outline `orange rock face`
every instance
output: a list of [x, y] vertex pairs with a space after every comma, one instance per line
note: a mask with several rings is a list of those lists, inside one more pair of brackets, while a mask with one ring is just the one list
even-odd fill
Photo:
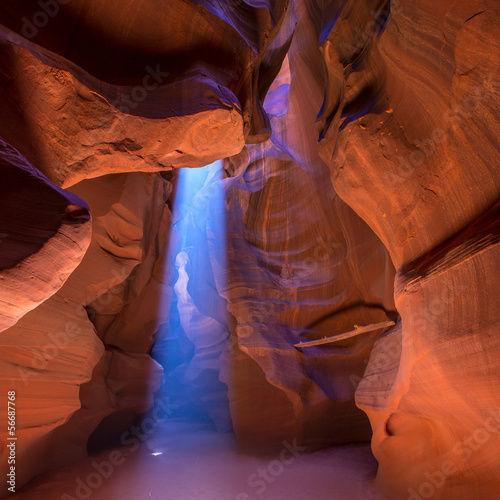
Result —
[[0, 140], [0, 158], [3, 180], [0, 189], [0, 211], [2, 215], [0, 222], [0, 304], [0, 332], [13, 325], [23, 316], [42, 303], [59, 289], [81, 260], [90, 242], [91, 231], [90, 222], [90, 214], [87, 204], [81, 199], [57, 187], [35, 168], [13, 148]]
[[[170, 185], [158, 174], [130, 173], [92, 179], [74, 186], [72, 191], [87, 199], [93, 216], [91, 243], [83, 259], [63, 286], [55, 294], [2, 333], [1, 384], [17, 393], [19, 419], [16, 430], [18, 438], [17, 456], [22, 465], [17, 476], [18, 484], [22, 484], [41, 471], [86, 457], [89, 438], [101, 421], [110, 414], [117, 414], [114, 424], [118, 436], [130, 425], [136, 415], [143, 413], [153, 404], [152, 394], [158, 387], [162, 369], [148, 354], [154, 334], [164, 319], [158, 313], [158, 305], [169, 293], [169, 286], [163, 286], [164, 276], [163, 270], [170, 212], [165, 203], [170, 193]], [[1, 453], [5, 464], [8, 451], [4, 446]], [[63, 259], [47, 258], [48, 262], [59, 262]], [[67, 196], [78, 199], [76, 195], [68, 192]], [[112, 441], [117, 435], [110, 435], [107, 440]]]
[[[0, 2], [0, 167], [0, 385], [16, 391], [19, 404], [18, 488], [40, 473], [119, 443], [134, 421], [160, 401], [175, 400], [176, 416], [195, 415], [222, 431], [233, 430], [241, 450], [276, 451], [285, 439], [311, 450], [334, 445], [369, 442], [379, 466], [375, 484], [385, 499], [496, 500], [500, 486], [498, 475], [500, 435], [498, 309], [500, 152], [500, 49], [497, 36], [500, 12], [497, 0], [386, 0], [308, 1], [304, 0], [34, 1]], [[193, 203], [181, 204], [180, 167], [200, 167], [222, 159], [222, 177], [216, 177], [214, 168], [197, 188]], [[294, 345], [390, 320], [396, 324], [331, 344], [297, 349]], [[3, 475], [9, 449], [0, 444], [0, 471]]]
[[[321, 130], [320, 154], [330, 165], [336, 191], [379, 235], [397, 268], [395, 302], [402, 321], [390, 333], [379, 340], [356, 395], [357, 404], [369, 415], [374, 430], [373, 451], [379, 462], [378, 481], [397, 498], [441, 498], [445, 499], [496, 498], [498, 458], [493, 451], [498, 445], [498, 343], [493, 332], [498, 330], [498, 307], [495, 302], [498, 286], [492, 277], [498, 272], [498, 203], [500, 180], [499, 103], [498, 92], [500, 52], [493, 36], [500, 13], [496, 2], [387, 2], [375, 19], [370, 9], [376, 2], [347, 2], [322, 48], [329, 73], [329, 92], [319, 123]], [[382, 33], [371, 34], [384, 9], [392, 13]]]

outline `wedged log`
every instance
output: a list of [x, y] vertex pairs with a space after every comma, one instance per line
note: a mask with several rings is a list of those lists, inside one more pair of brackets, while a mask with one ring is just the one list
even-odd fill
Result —
[[[336, 191], [375, 231], [389, 251], [397, 271], [396, 304], [402, 322], [393, 333], [379, 340], [355, 399], [370, 418], [374, 432], [372, 447], [379, 464], [378, 482], [393, 498], [436, 498], [445, 499], [496, 498], [499, 487], [497, 454], [499, 421], [497, 410], [500, 367], [495, 333], [498, 329], [498, 286], [493, 277], [498, 274], [498, 229], [490, 222], [499, 217], [496, 205], [500, 195], [500, 136], [498, 86], [500, 79], [500, 49], [495, 39], [500, 13], [497, 1], [411, 2], [404, 0], [382, 3], [348, 1], [332, 20], [322, 47], [329, 80], [323, 110], [317, 124], [321, 135], [320, 154], [329, 165]], [[400, 334], [402, 340], [401, 355], [390, 370], [383, 365], [384, 351], [398, 353], [392, 340]]]
[[[278, 449], [284, 439], [292, 439], [311, 448], [343, 443], [369, 441], [371, 434], [365, 416], [357, 411], [354, 402], [354, 392], [366, 366], [372, 346], [382, 329], [333, 344], [300, 351], [293, 347], [300, 341], [309, 341], [353, 329], [354, 325], [382, 322], [394, 311], [390, 290], [394, 272], [387, 253], [374, 233], [334, 194], [331, 185], [311, 177], [287, 156], [277, 157], [278, 152], [270, 144], [267, 149], [257, 145], [244, 171], [238, 177], [226, 179], [226, 195], [230, 200], [228, 228], [228, 258], [229, 278], [224, 285], [224, 276], [215, 276], [221, 295], [227, 299], [229, 310], [236, 322], [235, 335], [224, 358], [222, 378], [227, 385], [234, 429], [241, 447], [268, 451]], [[258, 408], [269, 407], [269, 401], [273, 401], [273, 413], [260, 412]]]
[[0, 185], [0, 332], [14, 325], [20, 318], [46, 300], [60, 288], [81, 260], [90, 242], [91, 232], [91, 218], [87, 204], [79, 197], [56, 186], [22, 157], [18, 151], [0, 139], [0, 167], [2, 175], [2, 181]]
[[[498, 0], [331, 0], [320, 2], [300, 0], [44, 1], [0, 1], [0, 97], [4, 105], [0, 134], [21, 153], [4, 146], [6, 171], [22, 177], [23, 192], [6, 187], [0, 230], [14, 246], [5, 246], [6, 272], [27, 272], [9, 286], [19, 295], [7, 321], [19, 321], [1, 334], [0, 381], [18, 392], [19, 408], [26, 417], [19, 429], [20, 486], [38, 472], [117, 443], [141, 412], [154, 412], [153, 394], [163, 380], [161, 397], [178, 397], [182, 417], [193, 408], [223, 431], [229, 429], [228, 407], [238, 443], [244, 450], [280, 451], [284, 440], [310, 449], [370, 440], [379, 465], [376, 483], [389, 499], [496, 500], [500, 489], [498, 447], [500, 443], [498, 307], [500, 163], [500, 48], [497, 38], [500, 10]], [[170, 210], [173, 173], [155, 173], [177, 167], [198, 167], [224, 156], [224, 178], [206, 183], [197, 196], [207, 201], [176, 234]], [[357, 331], [355, 325], [389, 325], [395, 328], [345, 336], [340, 341], [297, 350], [294, 345]], [[91, 205], [94, 237], [82, 261], [91, 234], [88, 207], [50, 184], [30, 164], [58, 186], [69, 187]], [[164, 372], [154, 356], [179, 355]], [[167, 251], [174, 238], [175, 255]], [[5, 448], [0, 462], [7, 465]]]
[[332, 337], [325, 337], [321, 339], [307, 342], [303, 342], [293, 345], [297, 348], [310, 347], [334, 343], [351, 338], [367, 333], [386, 328], [395, 325], [394, 321], [385, 321], [385, 322], [360, 326], [358, 325], [354, 325], [354, 330], [338, 334]]
[[283, 439], [296, 439], [302, 445], [312, 448], [342, 443], [368, 441], [371, 434], [366, 417], [355, 408], [354, 392], [363, 374], [372, 346], [382, 329], [335, 344], [296, 351], [294, 344], [348, 331], [359, 325], [382, 322], [394, 313], [393, 292], [394, 270], [387, 252], [375, 234], [336, 194], [331, 184], [329, 170], [317, 153], [318, 132], [313, 127], [325, 89], [322, 56], [317, 44], [323, 12], [309, 3], [296, 2], [297, 21], [295, 25], [282, 25], [293, 33], [287, 56], [263, 103], [274, 131], [269, 142], [259, 145], [250, 145], [239, 154], [225, 161], [226, 178], [228, 253], [228, 273], [219, 273], [215, 278], [219, 292], [228, 302], [228, 309], [235, 321], [233, 335], [224, 359], [222, 378], [227, 384], [234, 429], [241, 448], [265, 451], [280, 449]]

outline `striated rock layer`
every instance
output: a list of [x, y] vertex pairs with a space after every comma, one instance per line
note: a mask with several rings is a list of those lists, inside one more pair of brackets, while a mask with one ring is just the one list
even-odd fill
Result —
[[[379, 466], [376, 483], [393, 499], [496, 500], [500, 487], [498, 446], [500, 442], [498, 308], [500, 140], [500, 48], [497, 35], [500, 11], [497, 0], [452, 0], [240, 1], [212, 0], [53, 2], [0, 1], [0, 94], [4, 108], [0, 122], [2, 179], [0, 205], [0, 380], [18, 393], [18, 487], [40, 472], [121, 441], [130, 423], [153, 405], [153, 393], [161, 386], [160, 398], [177, 397], [180, 412], [195, 409], [222, 431], [233, 426], [240, 448], [278, 450], [285, 439], [310, 448], [371, 440]], [[203, 208], [184, 212], [193, 246], [174, 240], [175, 255], [166, 250], [177, 235], [170, 209], [173, 174], [157, 174], [178, 167], [197, 167], [225, 158], [223, 179], [209, 178], [197, 194]], [[295, 349], [294, 343], [332, 335], [393, 318], [396, 326], [320, 347]], [[162, 369], [149, 353], [156, 339], [155, 356], [178, 350], [182, 359], [171, 371]], [[175, 378], [181, 379], [179, 394], [170, 393]], [[0, 449], [1, 468], [7, 463], [5, 447]]]
[[[33, 2], [0, 2], [0, 39], [3, 43], [0, 53], [0, 66], [9, 84], [2, 86], [2, 98], [6, 104], [10, 119], [0, 124], [0, 132], [57, 185], [68, 186], [87, 178], [114, 172], [167, 170], [173, 167], [198, 166], [239, 152], [246, 141], [260, 141], [270, 136], [269, 121], [262, 107], [262, 101], [280, 66], [284, 53], [280, 44], [273, 44], [288, 7], [286, 0], [259, 2], [255, 7], [243, 2], [234, 4], [218, 1], [187, 2], [182, 0], [143, 2], [132, 0], [94, 4], [86, 0], [59, 3], [54, 0], [48, 10]], [[31, 135], [31, 141], [27, 141], [20, 132]]]
[[346, 2], [322, 47], [329, 80], [323, 111], [318, 121], [321, 133], [320, 154], [329, 163], [336, 191], [373, 228], [389, 251], [397, 270], [395, 300], [402, 321], [393, 331], [379, 340], [356, 395], [358, 405], [369, 415], [374, 431], [372, 447], [379, 464], [378, 482], [397, 498], [440, 498], [445, 499], [496, 498], [499, 487], [497, 450], [500, 425], [498, 410], [499, 379], [498, 306], [498, 284], [493, 280], [498, 271], [498, 219], [500, 140], [498, 85], [500, 78], [500, 51], [496, 34], [500, 11], [496, 1], [413, 2], [380, 2]]
[[331, 184], [328, 168], [318, 156], [316, 145], [318, 137], [314, 124], [325, 88], [322, 57], [317, 44], [322, 12], [307, 3], [296, 2], [296, 16], [287, 27], [294, 34], [286, 58], [263, 106], [270, 117], [273, 133], [269, 141], [261, 145], [250, 145], [239, 155], [226, 160], [225, 168], [230, 178], [226, 180], [228, 273], [217, 277], [218, 291], [228, 302], [228, 308], [235, 320], [231, 349], [226, 353], [223, 380], [227, 383], [234, 429], [242, 448], [279, 449], [284, 439], [292, 439], [312, 449], [333, 444], [369, 441], [371, 433], [366, 416], [354, 406], [354, 392], [364, 372], [372, 346], [380, 331], [319, 348], [295, 349], [295, 343], [343, 333], [358, 325], [381, 322], [394, 315], [393, 290], [394, 269], [387, 252], [375, 234], [336, 194]]
[[[119, 440], [137, 415], [146, 412], [153, 404], [152, 394], [159, 386], [162, 369], [149, 355], [154, 333], [163, 319], [160, 305], [172, 293], [164, 284], [166, 247], [170, 222], [170, 212], [166, 202], [170, 194], [170, 184], [158, 174], [131, 173], [93, 179], [74, 186], [73, 191], [87, 200], [93, 215], [93, 232], [91, 244], [81, 263], [58, 292], [1, 334], [0, 378], [2, 386], [16, 391], [18, 419], [16, 434], [18, 438], [17, 455], [18, 464], [17, 483], [18, 488], [41, 471], [87, 457], [87, 445], [101, 439], [101, 445]], [[6, 467], [8, 451], [4, 446], [1, 451], [2, 467]]]
[[15, 149], [0, 139], [0, 164], [2, 179], [0, 186], [0, 289], [0, 332], [13, 325], [24, 315], [38, 306], [58, 290], [81, 260], [89, 244], [91, 235], [90, 214], [87, 204], [80, 198], [59, 188], [25, 160]]
[[369, 441], [371, 433], [366, 417], [354, 405], [354, 392], [364, 372], [372, 346], [380, 331], [327, 346], [295, 349], [296, 343], [350, 331], [354, 326], [381, 322], [394, 312], [392, 297], [393, 267], [380, 241], [364, 222], [336, 196], [327, 178], [312, 178], [287, 156], [270, 146], [254, 147], [243, 173], [234, 179], [228, 179], [226, 195], [229, 199], [228, 250], [229, 278], [224, 289], [220, 278], [221, 294], [228, 299], [228, 308], [236, 320], [234, 345], [227, 355], [224, 381], [228, 384], [233, 424], [241, 446], [257, 449], [273, 449], [280, 446], [284, 439], [293, 439], [312, 449], [333, 444]]
[[[101, 82], [90, 74], [78, 81], [79, 73], [70, 66], [54, 67], [55, 62], [42, 57], [40, 61], [27, 50], [0, 44], [0, 65], [9, 78], [9, 85], [0, 86], [0, 94], [10, 120], [0, 123], [0, 133], [15, 145], [48, 177], [59, 186], [68, 187], [84, 179], [112, 173], [139, 171], [153, 172], [183, 166], [196, 166], [213, 161], [221, 155], [229, 155], [239, 152], [244, 145], [243, 124], [238, 99], [229, 91], [222, 92], [214, 82], [203, 78], [192, 78], [178, 82], [162, 83], [168, 73], [149, 66], [145, 73], [151, 81], [147, 84], [155, 89], [146, 92], [142, 86], [124, 88]], [[141, 101], [134, 101], [132, 96], [137, 94]]]

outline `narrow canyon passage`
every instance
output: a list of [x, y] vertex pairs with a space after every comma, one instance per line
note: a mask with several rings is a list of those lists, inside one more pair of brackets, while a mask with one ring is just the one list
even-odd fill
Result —
[[0, 474], [3, 478], [0, 497], [33, 500], [222, 500], [498, 500], [500, 496], [500, 283], [500, 3], [496, 0], [69, 0], [0, 0]]
[[[141, 499], [182, 500], [197, 499], [244, 500], [317, 499], [322, 500], [363, 499], [384, 500], [371, 484], [378, 468], [367, 439], [365, 444], [312, 451], [299, 443], [296, 437], [281, 441], [274, 452], [254, 445], [252, 451], [241, 450], [233, 431], [226, 385], [220, 381], [221, 368], [234, 349], [234, 340], [230, 339], [227, 301], [219, 297], [217, 285], [224, 291], [228, 288], [228, 268], [226, 232], [231, 226], [226, 219], [226, 187], [230, 181], [223, 169], [224, 163], [220, 161], [203, 168], [180, 170], [174, 181], [170, 206], [172, 217], [166, 253], [164, 303], [157, 304], [158, 309], [165, 309], [167, 321], [156, 334], [150, 355], [162, 366], [164, 373], [151, 410], [120, 435], [120, 446], [96, 452], [106, 442], [102, 434], [111, 430], [104, 420], [89, 439], [90, 458], [37, 477], [17, 494], [15, 498], [44, 500], [119, 499]], [[325, 248], [301, 271], [313, 282], [314, 273], [332, 259]], [[258, 408], [261, 420], [273, 425], [282, 425], [268, 408]], [[279, 320], [276, 310], [265, 308], [266, 324]], [[239, 218], [241, 207], [235, 215], [227, 210], [227, 218]], [[228, 385], [233, 374], [226, 368]], [[255, 290], [257, 300], [263, 291]], [[290, 262], [296, 270], [295, 256]], [[99, 312], [98, 306], [95, 310], [95, 322]], [[294, 228], [301, 227], [297, 220]]]

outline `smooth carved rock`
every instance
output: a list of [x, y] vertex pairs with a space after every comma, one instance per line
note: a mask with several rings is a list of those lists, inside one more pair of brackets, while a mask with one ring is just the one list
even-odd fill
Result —
[[[153, 393], [158, 387], [163, 370], [149, 355], [154, 335], [164, 318], [157, 307], [172, 293], [164, 281], [164, 269], [171, 212], [166, 204], [171, 186], [158, 174], [130, 173], [88, 180], [73, 187], [73, 191], [87, 200], [93, 215], [93, 232], [91, 244], [81, 263], [58, 292], [25, 316], [14, 326], [1, 334], [0, 380], [2, 385], [16, 391], [19, 400], [18, 457], [21, 463], [17, 480], [18, 488], [39, 473], [86, 457], [88, 444], [93, 446], [97, 436], [104, 444], [119, 440], [137, 416], [147, 411], [153, 404]], [[3, 465], [7, 463], [5, 446], [2, 450]]]
[[82, 259], [89, 244], [91, 234], [90, 213], [87, 205], [82, 199], [57, 187], [25, 160], [17, 151], [0, 139], [0, 166], [2, 174], [0, 191], [0, 332], [12, 326], [25, 314], [35, 308], [57, 291]]
[[[86, 178], [114, 172], [165, 170], [182, 166], [198, 166], [240, 152], [245, 140], [251, 142], [264, 140], [270, 136], [269, 122], [261, 103], [280, 66], [284, 53], [273, 43], [288, 7], [285, 0], [260, 2], [256, 8], [242, 1], [233, 5], [218, 1], [190, 2], [183, 1], [138, 3], [133, 0], [117, 3], [105, 2], [95, 5], [85, 0], [61, 4], [55, 1], [45, 11], [36, 3], [24, 2], [0, 7], [0, 37], [7, 45], [2, 47], [1, 64], [11, 83], [1, 97], [8, 104], [10, 120], [0, 130], [31, 162], [36, 158], [40, 169], [59, 185], [68, 186]], [[32, 135], [32, 144], [19, 137], [17, 126]], [[28, 123], [37, 123], [40, 127], [30, 127]]]
[[[81, 304], [65, 297], [59, 291], [35, 309], [22, 317], [16, 325], [0, 333], [0, 383], [3, 388], [16, 391], [16, 462], [21, 465], [16, 468], [16, 483], [19, 489], [35, 476], [55, 464], [51, 452], [55, 431], [66, 423], [81, 406], [80, 387], [90, 380], [95, 366], [104, 353], [104, 348], [97, 336]], [[7, 474], [9, 450], [3, 441], [0, 450], [1, 465], [0, 470], [2, 474]], [[76, 458], [84, 457], [85, 441], [76, 433], [71, 439], [81, 441]], [[68, 449], [62, 447], [59, 451], [74, 451], [71, 441], [67, 441]], [[3, 490], [2, 495], [9, 492]]]
[[[326, 179], [313, 179], [287, 156], [279, 156], [275, 149], [254, 146], [255, 157], [249, 161], [244, 172], [234, 179], [228, 179], [226, 192], [229, 199], [228, 253], [229, 279], [226, 284], [219, 278], [219, 291], [228, 301], [228, 309], [236, 320], [235, 338], [227, 355], [222, 376], [228, 387], [234, 429], [242, 448], [275, 450], [284, 439], [296, 439], [303, 445], [315, 448], [340, 443], [369, 441], [371, 433], [366, 418], [354, 405], [354, 392], [364, 372], [373, 343], [382, 330], [334, 344], [299, 352], [293, 344], [339, 333], [352, 329], [355, 324], [369, 324], [385, 320], [394, 310], [391, 294], [393, 268], [381, 243], [368, 226], [337, 197], [331, 205], [326, 202], [336, 195]], [[271, 400], [273, 409], [265, 412], [260, 409], [269, 407]]]
[[[43, 173], [59, 186], [67, 187], [85, 179], [112, 173], [139, 171], [150, 172], [184, 166], [197, 166], [240, 151], [244, 144], [240, 106], [233, 93], [221, 89], [207, 77], [193, 75], [188, 79], [159, 86], [154, 79], [163, 80], [163, 70], [148, 66], [144, 73], [152, 77], [148, 85], [157, 85], [155, 89], [147, 92], [138, 87], [126, 88], [103, 83], [88, 75], [86, 81], [87, 87], [68, 71], [44, 64], [26, 50], [0, 44], [0, 64], [11, 81], [10, 85], [0, 87], [0, 94], [9, 118], [0, 124], [0, 132], [38, 166]], [[136, 93], [140, 101], [132, 99]]]
[[389, 251], [397, 270], [396, 305], [402, 321], [392, 332], [378, 341], [356, 395], [357, 404], [369, 415], [374, 431], [372, 447], [379, 464], [378, 482], [395, 498], [438, 498], [443, 499], [496, 498], [499, 486], [496, 472], [499, 422], [498, 409], [498, 343], [493, 332], [498, 328], [497, 306], [498, 286], [493, 277], [498, 274], [498, 228], [491, 222], [498, 219], [500, 140], [498, 85], [500, 81], [500, 50], [495, 36], [500, 13], [498, 4], [492, 1], [424, 2], [393, 1], [377, 8], [376, 2], [346, 2], [322, 47], [329, 80], [325, 103], [318, 123], [321, 133], [320, 154], [329, 163], [336, 191], [377, 233]]
[[[488, 15], [478, 14], [489, 2], [456, 2], [447, 9], [445, 4], [427, 3], [419, 7], [399, 0], [381, 37], [369, 36], [370, 28], [377, 18], [369, 13], [375, 2], [347, 2], [344, 13], [323, 45], [324, 56], [329, 70], [329, 84], [324, 108], [318, 123], [321, 129], [320, 154], [329, 163], [337, 192], [378, 234], [390, 252], [396, 267], [418, 257], [462, 229], [497, 200], [500, 180], [497, 165], [500, 150], [497, 119], [500, 49], [489, 43], [495, 24], [493, 20], [498, 12], [498, 5], [492, 1]], [[348, 39], [350, 33], [365, 33], [366, 43], [362, 45]], [[424, 41], [421, 29], [424, 23], [431, 34]], [[355, 54], [348, 51], [354, 47], [359, 48]], [[390, 9], [388, 2], [379, 10]]]
[[[87, 314], [106, 350], [90, 381], [81, 388], [82, 409], [74, 414], [68, 425], [60, 429], [53, 445], [58, 464], [72, 460], [77, 448], [80, 455], [87, 452], [86, 441], [92, 452], [119, 441], [137, 416], [147, 411], [153, 404], [153, 393], [158, 389], [163, 369], [149, 354], [155, 334], [169, 310], [161, 306], [169, 301], [172, 291], [166, 281], [169, 271], [166, 259], [171, 216], [167, 201], [171, 192], [171, 185], [158, 174], [130, 173], [103, 177], [82, 182], [72, 187], [72, 191], [87, 199], [94, 215], [93, 238], [87, 254], [64, 291], [67, 296], [77, 296], [86, 307]], [[69, 450], [61, 444], [72, 442], [74, 450]]]
[[[184, 363], [176, 373], [199, 408], [221, 428], [228, 428], [225, 382], [233, 426], [239, 443], [244, 449], [276, 450], [286, 438], [311, 448], [369, 440], [379, 464], [377, 483], [390, 498], [461, 500], [497, 498], [500, 442], [498, 308], [500, 137], [500, 50], [496, 35], [500, 12], [497, 0], [388, 0], [306, 1], [238, 0], [53, 2], [42, 11], [39, 2], [2, 2], [0, 8], [0, 63], [3, 112], [0, 134], [57, 186], [70, 186], [92, 206], [94, 235], [84, 259], [59, 291], [62, 281], [80, 261], [90, 238], [87, 206], [54, 187], [9, 146], [0, 147], [6, 173], [22, 177], [24, 198], [7, 183], [1, 200], [11, 246], [0, 246], [16, 307], [6, 304], [6, 326], [19, 322], [1, 334], [0, 378], [18, 391], [23, 420], [20, 430], [21, 485], [43, 469], [119, 440], [124, 428], [151, 406], [162, 370], [149, 354], [156, 333], [160, 353], [172, 348], [173, 339], [166, 335], [170, 304], [176, 299], [186, 332], [176, 340]], [[174, 259], [165, 251], [170, 238], [169, 182], [150, 172], [205, 164], [224, 156], [226, 198], [212, 200], [208, 186], [198, 194], [210, 200], [195, 220], [203, 240], [180, 269], [174, 295]], [[366, 333], [335, 344], [297, 351], [292, 345], [394, 319], [394, 329]], [[228, 268], [216, 254], [213, 221], [223, 221], [220, 201], [226, 202]], [[40, 205], [25, 210], [27, 197]]]
[[381, 330], [336, 344], [299, 352], [292, 346], [296, 343], [342, 333], [356, 325], [381, 322], [394, 313], [393, 284], [394, 270], [387, 252], [375, 234], [336, 194], [330, 182], [328, 169], [317, 153], [318, 134], [313, 125], [326, 87], [322, 74], [323, 63], [317, 43], [322, 12], [300, 1], [297, 5], [297, 24], [287, 28], [294, 33], [287, 56], [264, 104], [272, 124], [273, 134], [266, 144], [249, 146], [240, 154], [225, 161], [225, 168], [230, 176], [226, 181], [228, 229], [228, 280], [225, 274], [216, 277], [219, 293], [226, 298], [236, 324], [230, 348], [224, 358], [222, 377], [227, 384], [234, 429], [241, 447], [260, 450], [278, 449], [284, 439], [294, 439], [311, 448], [349, 442], [369, 441], [370, 433], [365, 415], [357, 411], [354, 402], [354, 392], [363, 374], [372, 347]]

